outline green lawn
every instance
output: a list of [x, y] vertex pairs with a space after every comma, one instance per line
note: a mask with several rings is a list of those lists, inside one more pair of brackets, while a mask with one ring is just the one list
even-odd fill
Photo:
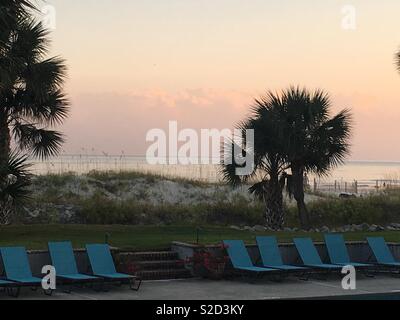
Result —
[[[12, 226], [0, 227], [0, 246], [22, 245], [29, 249], [46, 249], [48, 241], [52, 241], [71, 240], [75, 248], [83, 248], [85, 243], [97, 243], [105, 241], [106, 234], [109, 234], [109, 242], [113, 246], [125, 249], [142, 250], [163, 249], [168, 247], [172, 241], [180, 241], [192, 243], [196, 243], [196, 227], [184, 226], [167, 226], [163, 227], [155, 226], [104, 226], [82, 225], [32, 225], [28, 226]], [[322, 240], [322, 234], [302, 233], [289, 233], [285, 232], [271, 233], [253, 233], [249, 232], [232, 230], [228, 228], [218, 227], [204, 227], [199, 233], [200, 243], [207, 244], [215, 244], [220, 242], [225, 239], [242, 239], [249, 243], [254, 243], [257, 235], [269, 234], [276, 235], [281, 242], [290, 242], [293, 237], [302, 236], [310, 236], [315, 240]], [[387, 241], [396, 242], [400, 242], [400, 232], [385, 232], [373, 233], [358, 232], [345, 234], [346, 240], [365, 240], [366, 235], [380, 236], [384, 236]]]

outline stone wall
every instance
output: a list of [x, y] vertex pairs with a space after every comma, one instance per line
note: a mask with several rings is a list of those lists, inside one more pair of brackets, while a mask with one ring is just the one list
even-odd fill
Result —
[[[29, 261], [32, 271], [33, 275], [37, 276], [41, 276], [41, 271], [43, 266], [47, 265], [51, 265], [51, 259], [48, 251], [28, 251], [28, 257]], [[75, 250], [75, 255], [79, 272], [84, 273], [90, 273], [90, 266], [88, 257], [85, 250]], [[3, 263], [1, 261], [0, 266], [0, 274], [4, 275]]]
[[[376, 262], [375, 258], [367, 242], [348, 242], [347, 245], [350, 257], [353, 262], [368, 263], [372, 263]], [[301, 265], [301, 259], [295, 246], [291, 243], [280, 244], [280, 249], [283, 260], [285, 264]], [[185, 260], [192, 257], [196, 251], [205, 247], [176, 242], [172, 243], [172, 250], [178, 252], [180, 259]], [[261, 260], [260, 254], [257, 245], [248, 245], [247, 248], [250, 255], [255, 265], [257, 265]], [[328, 253], [324, 243], [314, 243], [324, 263], [330, 263]], [[400, 243], [387, 243], [394, 256], [400, 262]], [[208, 246], [205, 248], [216, 255], [220, 255], [224, 254], [224, 250], [219, 246]]]
[[[355, 262], [373, 263], [375, 260], [371, 250], [366, 242], [348, 242], [347, 246], [351, 259]], [[28, 256], [33, 274], [37, 276], [41, 275], [41, 270], [44, 265], [51, 265], [51, 259], [48, 251], [29, 251]], [[178, 242], [174, 242], [171, 246], [172, 251], [176, 252], [181, 260], [185, 261], [189, 258], [192, 258], [196, 250], [198, 250], [204, 247]], [[280, 248], [284, 263], [291, 264], [301, 264], [300, 258], [294, 244], [281, 244]], [[85, 250], [75, 250], [75, 255], [77, 262], [79, 272], [84, 273], [90, 273], [90, 264]], [[256, 264], [261, 260], [257, 245], [249, 245], [247, 247], [252, 260]], [[330, 263], [326, 248], [324, 243], [315, 243], [323, 262]], [[396, 260], [400, 261], [400, 243], [388, 243], [388, 244]], [[224, 250], [219, 246], [206, 246], [207, 249], [217, 255], [224, 255]], [[116, 249], [112, 249], [115, 261], [120, 261], [119, 254], [127, 254], [127, 252], [121, 253]], [[3, 269], [3, 264], [0, 262], [0, 274], [4, 274]]]

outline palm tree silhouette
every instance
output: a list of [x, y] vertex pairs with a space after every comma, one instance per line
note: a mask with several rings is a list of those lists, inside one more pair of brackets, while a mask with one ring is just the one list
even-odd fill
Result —
[[[22, 19], [27, 17], [29, 9], [34, 10], [34, 6], [29, 2], [24, 0], [2, 0], [0, 3], [0, 39], [1, 59], [3, 60], [8, 58], [3, 54], [3, 50], [7, 47], [7, 43], [10, 37], [14, 27], [18, 20], [18, 19]], [[7, 70], [5, 70], [3, 63], [0, 63], [0, 89], [1, 89], [4, 79], [6, 79], [8, 75]], [[18, 61], [14, 61], [15, 64]]]
[[1, 29], [0, 33], [1, 35], [5, 34], [9, 31], [11, 26], [16, 22], [18, 18], [26, 16], [28, 14], [27, 10], [31, 9], [36, 10], [33, 4], [26, 0], [2, 0], [0, 4], [0, 25]]
[[253, 153], [255, 162], [254, 165], [254, 170], [251, 174], [244, 176], [238, 176], [236, 170], [239, 166], [235, 163], [233, 152], [235, 144], [230, 142], [231, 145], [226, 148], [231, 164], [224, 163], [221, 170], [224, 180], [235, 187], [250, 184], [249, 192], [265, 204], [265, 214], [266, 224], [271, 228], [275, 230], [282, 229], [284, 223], [283, 190], [287, 176], [286, 173], [288, 166], [282, 147], [283, 141], [279, 139], [279, 124], [276, 120], [279, 108], [275, 100], [265, 98], [257, 99], [252, 107], [252, 114], [238, 126], [244, 137], [246, 130], [254, 130], [254, 145], [251, 149], [245, 144], [240, 146], [236, 145], [244, 153]]
[[1, 50], [0, 62], [1, 68], [6, 75], [1, 78], [2, 87], [0, 89], [0, 165], [4, 164], [10, 152], [10, 146], [12, 138], [19, 150], [31, 153], [35, 156], [42, 158], [57, 154], [64, 137], [58, 132], [51, 129], [56, 125], [62, 123], [68, 113], [68, 102], [62, 90], [66, 69], [64, 61], [58, 57], [46, 58], [48, 51], [48, 32], [42, 25], [29, 18], [24, 17], [19, 19], [14, 25], [7, 41], [2, 45]]
[[[57, 154], [63, 141], [62, 134], [52, 129], [54, 126], [63, 122], [68, 113], [68, 102], [62, 90], [66, 71], [66, 67], [63, 60], [57, 57], [46, 58], [49, 48], [48, 32], [41, 24], [29, 16], [34, 8], [29, 1], [13, 0], [2, 0], [0, 6], [0, 152], [0, 207], [3, 215], [7, 216], [14, 201], [27, 193], [24, 189], [29, 181], [25, 162], [28, 155], [44, 158]], [[11, 151], [11, 143], [15, 147], [16, 151]]]
[[309, 229], [310, 225], [310, 220], [304, 198], [305, 175], [312, 173], [321, 176], [327, 175], [331, 169], [343, 163], [350, 150], [349, 140], [351, 135], [352, 121], [350, 110], [346, 109], [331, 117], [331, 101], [329, 95], [320, 89], [312, 93], [306, 89], [291, 87], [280, 94], [271, 96], [280, 101], [279, 121], [281, 130], [280, 135], [284, 141], [283, 148], [291, 169], [293, 183], [292, 187], [293, 195], [297, 203], [300, 223], [302, 228]]
[[237, 164], [223, 165], [222, 172], [225, 180], [234, 186], [246, 183], [255, 183], [250, 187], [250, 191], [265, 202], [267, 223], [271, 227], [275, 229], [281, 228], [284, 222], [283, 201], [283, 190], [286, 184], [289, 194], [293, 195], [297, 203], [300, 224], [303, 229], [310, 229], [310, 220], [304, 199], [305, 175], [312, 173], [319, 175], [327, 175], [332, 168], [344, 162], [346, 156], [349, 152], [349, 141], [351, 130], [351, 116], [350, 111], [346, 109], [331, 117], [330, 112], [331, 103], [328, 95], [320, 90], [313, 92], [303, 89], [293, 87], [278, 94], [269, 91], [265, 97], [255, 100], [252, 115], [238, 127], [242, 130], [253, 129], [255, 135], [254, 150], [247, 150], [245, 145], [242, 152], [253, 152], [255, 160], [255, 170], [252, 174], [242, 177], [236, 175]]
[[398, 71], [400, 72], [400, 49], [396, 54], [396, 63]]

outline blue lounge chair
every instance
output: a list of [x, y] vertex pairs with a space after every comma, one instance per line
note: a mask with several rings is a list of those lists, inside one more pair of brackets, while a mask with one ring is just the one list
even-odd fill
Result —
[[[42, 286], [42, 279], [33, 276], [31, 270], [25, 247], [2, 247], [0, 251], [2, 258], [7, 281], [17, 282], [18, 286], [17, 291], [13, 296], [18, 297], [21, 287], [31, 287], [36, 290]], [[53, 290], [49, 289], [50, 290], [44, 290], [44, 294], [51, 295]]]
[[14, 282], [8, 281], [4, 279], [0, 279], [0, 288], [6, 288], [14, 285], [15, 287], [16, 283]]
[[400, 269], [400, 262], [396, 261], [387, 244], [384, 238], [382, 237], [368, 237], [367, 240], [372, 251], [379, 265], [384, 267], [391, 268]]
[[264, 267], [277, 269], [288, 272], [300, 272], [305, 273], [308, 269], [306, 268], [292, 265], [288, 265], [284, 264], [281, 255], [276, 237], [270, 236], [263, 236], [256, 238], [262, 261]]
[[139, 290], [141, 283], [141, 279], [135, 276], [119, 273], [116, 270], [109, 246], [105, 244], [88, 244], [86, 248], [92, 270], [94, 276], [102, 278], [106, 281], [109, 282], [125, 283], [125, 282], [129, 283], [131, 289], [137, 291]]
[[294, 241], [296, 247], [305, 266], [318, 269], [329, 271], [337, 271], [342, 270], [342, 266], [335, 265], [331, 264], [327, 264], [323, 263], [314, 244], [310, 238], [295, 238]]
[[343, 235], [339, 234], [328, 234], [324, 236], [326, 245], [331, 262], [336, 265], [345, 266], [352, 266], [356, 268], [364, 269], [373, 267], [372, 265], [368, 264], [352, 262], [349, 256], [348, 252]]
[[279, 270], [271, 268], [260, 267], [254, 266], [254, 265], [249, 255], [245, 245], [243, 241], [239, 240], [226, 240], [222, 242], [226, 248], [234, 269], [241, 271], [249, 272], [257, 275], [257, 276], [261, 275], [275, 272], [276, 274]]
[[97, 282], [103, 279], [79, 273], [76, 262], [71, 242], [49, 242], [48, 245], [50, 255], [52, 263], [56, 270], [57, 278], [61, 280], [65, 284], [76, 284], [93, 282]]

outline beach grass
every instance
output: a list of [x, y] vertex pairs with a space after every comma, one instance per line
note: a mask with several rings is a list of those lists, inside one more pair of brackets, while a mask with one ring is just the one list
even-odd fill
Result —
[[[0, 246], [24, 246], [28, 249], [33, 250], [43, 250], [47, 249], [47, 241], [57, 241], [70, 240], [75, 248], [84, 248], [86, 243], [104, 243], [107, 237], [111, 246], [119, 248], [140, 251], [168, 249], [173, 241], [178, 241], [190, 243], [197, 243], [197, 226], [118, 226], [74, 225], [16, 225], [14, 226], [4, 226], [0, 227]], [[261, 235], [273, 235], [277, 236], [280, 242], [292, 242], [293, 237], [311, 237], [314, 241], [319, 241], [323, 240], [323, 235], [318, 233], [292, 232], [251, 232], [234, 230], [226, 227], [219, 227], [208, 226], [201, 227], [198, 233], [200, 244], [217, 244], [225, 239], [241, 239], [250, 244], [255, 242], [255, 237]], [[393, 232], [385, 231], [372, 233], [364, 232], [353, 232], [345, 233], [345, 237], [347, 241], [364, 241], [367, 236], [383, 236], [388, 242], [400, 242], [400, 232]]]

